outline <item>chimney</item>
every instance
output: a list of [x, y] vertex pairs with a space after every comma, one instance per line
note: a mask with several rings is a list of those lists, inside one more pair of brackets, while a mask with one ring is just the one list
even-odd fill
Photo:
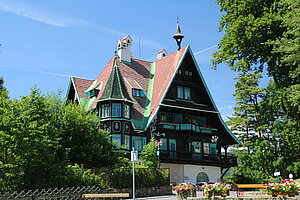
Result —
[[157, 60], [158, 60], [166, 56], [167, 54], [166, 50], [164, 49], [160, 50], [157, 54]]
[[129, 63], [131, 63], [131, 50], [132, 40], [130, 36], [129, 35], [125, 36], [122, 40], [121, 38], [118, 42], [117, 50], [118, 48], [118, 56], [119, 56], [121, 61]]

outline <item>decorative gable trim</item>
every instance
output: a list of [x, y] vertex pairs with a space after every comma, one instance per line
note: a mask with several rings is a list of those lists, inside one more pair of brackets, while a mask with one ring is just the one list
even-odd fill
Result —
[[219, 111], [214, 101], [210, 92], [204, 79], [197, 62], [196, 61], [196, 60], [193, 53], [192, 54], [192, 49], [191, 51], [190, 46], [188, 46], [188, 51], [190, 51], [191, 56], [198, 72], [198, 74], [199, 74], [208, 95], [213, 105], [214, 109], [218, 112], [217, 114], [219, 119], [223, 126], [226, 130], [234, 139], [237, 143], [237, 144], [241, 144], [241, 143], [238, 139], [231, 131], [225, 123], [221, 116]]
[[149, 119], [144, 131], [146, 131], [149, 127], [154, 118], [156, 117], [158, 112], [160, 108], [163, 104], [162, 103], [165, 98], [167, 93], [173, 82], [177, 72], [181, 65], [188, 52], [189, 52], [192, 58], [197, 70], [203, 84], [211, 102], [212, 102], [213, 106], [218, 117], [223, 126], [226, 130], [239, 145], [241, 143], [233, 133], [232, 133], [223, 120], [211, 95], [209, 90], [204, 79], [199, 67], [197, 63], [190, 47], [190, 45], [188, 45], [180, 59], [180, 60], [172, 77], [166, 89], [162, 98], [161, 98], [159, 103], [154, 113]]
[[161, 98], [159, 103], [154, 113], [150, 118], [148, 121], [147, 126], [146, 124], [145, 130], [147, 130], [153, 120], [157, 115], [159, 109], [162, 103], [163, 99], [165, 99], [166, 94], [170, 87], [172, 82], [173, 82], [174, 79], [178, 70], [182, 63], [184, 58], [185, 58], [187, 51], [188, 53], [189, 46], [190, 45], [188, 45], [180, 59], [180, 60], [173, 75], [172, 76], [172, 77], [166, 89], [162, 98]]

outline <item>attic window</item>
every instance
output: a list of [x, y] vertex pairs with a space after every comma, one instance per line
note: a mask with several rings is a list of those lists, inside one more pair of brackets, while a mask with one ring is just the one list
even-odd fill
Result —
[[132, 96], [135, 97], [144, 97], [145, 95], [144, 90], [140, 89], [133, 88], [132, 91]]
[[95, 96], [95, 90], [91, 90], [91, 91], [86, 92], [86, 96], [88, 97], [92, 97]]
[[89, 97], [93, 97], [98, 95], [99, 90], [95, 89], [93, 89], [91, 90], [86, 92], [86, 96]]

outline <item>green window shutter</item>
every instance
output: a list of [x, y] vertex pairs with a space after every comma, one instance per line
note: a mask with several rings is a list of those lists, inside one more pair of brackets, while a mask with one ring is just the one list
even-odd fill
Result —
[[216, 154], [217, 153], [216, 148], [216, 144], [212, 143], [210, 145], [210, 154]]

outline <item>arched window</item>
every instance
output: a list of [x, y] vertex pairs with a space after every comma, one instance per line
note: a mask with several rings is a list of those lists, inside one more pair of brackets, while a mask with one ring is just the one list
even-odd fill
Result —
[[202, 183], [205, 182], [209, 182], [209, 178], [207, 174], [203, 172], [199, 172], [201, 173], [198, 173], [196, 180], [197, 184], [201, 183], [202, 181]]

